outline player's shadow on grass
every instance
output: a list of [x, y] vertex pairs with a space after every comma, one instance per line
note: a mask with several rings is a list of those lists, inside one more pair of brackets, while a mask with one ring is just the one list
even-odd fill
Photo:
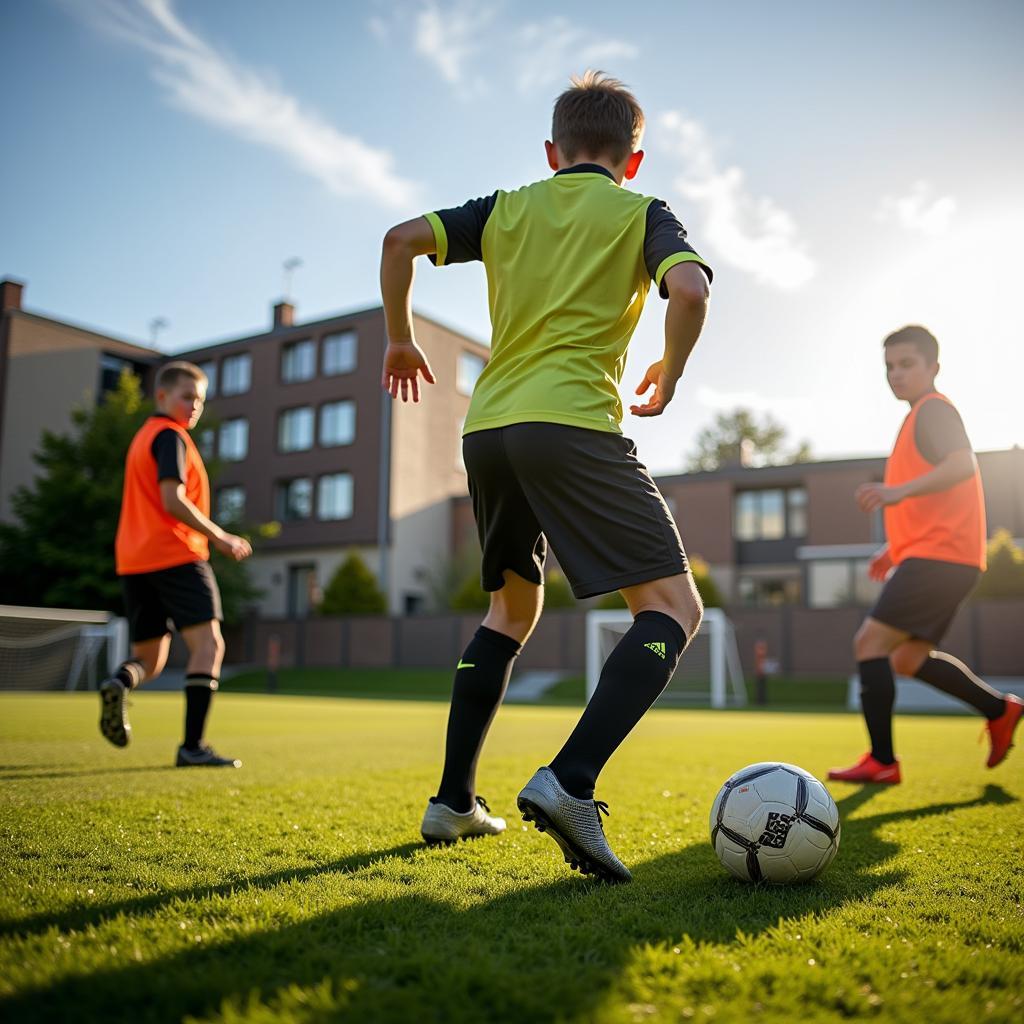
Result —
[[[840, 802], [845, 819], [841, 856], [818, 883], [790, 888], [746, 886], [724, 875], [706, 841], [636, 865], [632, 886], [605, 887], [570, 876], [546, 885], [515, 884], [501, 896], [459, 907], [462, 892], [486, 892], [488, 871], [477, 863], [473, 846], [460, 848], [446, 874], [464, 876], [452, 899], [419, 893], [374, 900], [373, 892], [416, 884], [416, 860], [434, 862], [451, 854], [410, 844], [367, 856], [362, 869], [352, 857], [343, 862], [361, 887], [345, 905], [299, 922], [218, 941], [215, 932], [201, 943], [154, 962], [131, 963], [124, 927], [104, 941], [118, 944], [109, 966], [0, 1002], [7, 1019], [109, 1019], [110, 1012], [134, 1022], [217, 1016], [248, 1016], [262, 1004], [264, 1017], [287, 1016], [290, 1009], [319, 1020], [473, 1021], [492, 1019], [539, 1022], [589, 1020], [642, 947], [679, 948], [684, 956], [691, 943], [731, 944], [778, 925], [781, 920], [824, 914], [872, 897], [880, 888], [904, 882], [909, 872], [887, 862], [899, 851], [899, 842], [880, 836], [880, 827], [985, 805], [1003, 805], [1017, 799], [995, 785], [974, 799], [850, 818], [873, 792], [858, 789]], [[224, 904], [205, 909], [200, 901], [211, 890], [198, 889], [195, 903], [180, 913], [193, 921], [225, 921]], [[323, 867], [279, 873], [282, 882], [329, 870]], [[143, 914], [153, 906], [142, 899], [124, 912]], [[554, 855], [545, 839], [536, 848], [537, 858]]]
[[38, 764], [27, 766], [0, 766], [0, 781], [18, 781], [36, 779], [72, 778], [94, 776], [107, 776], [172, 771], [176, 770], [175, 765], [154, 765], [127, 767], [111, 767], [37, 771], [28, 769], [38, 769]]

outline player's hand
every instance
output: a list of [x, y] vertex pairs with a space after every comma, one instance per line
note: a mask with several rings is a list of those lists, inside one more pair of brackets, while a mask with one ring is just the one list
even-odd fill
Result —
[[252, 548], [250, 542], [243, 537], [225, 533], [221, 538], [215, 539], [213, 543], [217, 550], [236, 561], [240, 561], [252, 554]]
[[419, 374], [427, 383], [435, 383], [435, 379], [425, 355], [413, 340], [407, 341], [390, 341], [385, 353], [382, 377], [382, 387], [391, 394], [393, 399], [398, 399], [400, 390], [402, 401], [408, 401], [410, 389], [414, 403], [419, 401]]
[[893, 567], [888, 545], [879, 551], [869, 560], [868, 567], [868, 575], [870, 579], [879, 582], [884, 582]]
[[636, 395], [643, 395], [653, 386], [655, 390], [644, 405], [630, 405], [630, 411], [633, 415], [647, 417], [661, 415], [674, 396], [676, 382], [665, 375], [662, 370], [663, 362], [659, 361], [649, 367], [642, 382], [636, 389]]
[[901, 488], [897, 487], [891, 487], [876, 483], [867, 483], [859, 486], [855, 493], [855, 499], [862, 512], [869, 513], [883, 507], [895, 504], [901, 501], [905, 496]]

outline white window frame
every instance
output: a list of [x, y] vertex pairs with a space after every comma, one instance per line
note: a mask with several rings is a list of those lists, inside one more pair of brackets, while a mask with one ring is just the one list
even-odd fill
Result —
[[[316, 377], [317, 369], [317, 342], [310, 338], [303, 338], [282, 345], [281, 352], [281, 380], [285, 383], [296, 383], [309, 381]], [[295, 372], [298, 368], [302, 373]]]
[[[350, 399], [343, 399], [325, 403], [319, 407], [317, 428], [318, 432], [318, 442], [321, 447], [337, 447], [351, 445], [356, 440], [357, 427], [356, 419], [357, 415], [356, 402]], [[328, 411], [338, 407], [343, 407], [349, 411], [350, 423], [350, 432], [340, 440], [328, 440], [325, 435], [325, 417]]]
[[[339, 472], [322, 476], [318, 479], [316, 501], [316, 518], [321, 521], [341, 521], [352, 518], [354, 511], [354, 479], [352, 474], [347, 472]], [[325, 486], [330, 481], [348, 481], [348, 508], [347, 513], [339, 515], [324, 515], [325, 491]]]
[[[226, 396], [244, 394], [251, 390], [252, 382], [252, 355], [246, 352], [234, 354], [224, 357], [221, 367], [220, 394]], [[244, 381], [244, 386], [241, 386], [242, 381], [234, 382], [231, 373], [237, 369]], [[244, 373], [240, 370], [245, 367]]]
[[[288, 453], [311, 450], [315, 444], [316, 424], [316, 414], [313, 406], [300, 406], [284, 410], [280, 414], [278, 422], [278, 451], [282, 453]], [[309, 441], [308, 445], [301, 445], [287, 444], [289, 429], [289, 424], [294, 422], [300, 413], [308, 414], [309, 429], [308, 433]]]
[[[358, 333], [354, 330], [343, 330], [323, 336], [321, 340], [321, 371], [324, 376], [338, 376], [353, 372], [358, 366]], [[342, 345], [343, 350], [347, 349], [348, 362], [339, 368], [332, 368], [328, 366], [329, 353], [332, 347], [332, 343], [351, 341], [351, 346]]]
[[[221, 424], [218, 439], [218, 452], [221, 460], [231, 462], [239, 462], [247, 458], [249, 450], [249, 423], [246, 417], [235, 417], [226, 420]], [[234, 434], [234, 429], [239, 429], [242, 442], [240, 446], [242, 454], [237, 454], [231, 447], [226, 439]]]

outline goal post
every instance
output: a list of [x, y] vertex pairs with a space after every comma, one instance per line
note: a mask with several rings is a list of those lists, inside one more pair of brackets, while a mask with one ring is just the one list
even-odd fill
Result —
[[104, 611], [46, 608], [0, 605], [0, 690], [54, 690], [95, 689], [101, 679], [113, 673], [128, 656], [129, 642], [127, 621]]
[[[704, 611], [701, 627], [684, 654], [668, 686], [659, 699], [659, 704], [709, 704], [714, 708], [747, 705], [747, 694], [733, 626], [721, 608], [709, 608]], [[588, 612], [586, 620], [586, 694], [588, 702], [597, 687], [602, 667], [612, 650], [634, 621], [627, 610]]]

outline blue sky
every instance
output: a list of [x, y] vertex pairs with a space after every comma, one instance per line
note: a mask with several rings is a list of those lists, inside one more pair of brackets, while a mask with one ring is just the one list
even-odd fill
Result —
[[[879, 340], [908, 321], [930, 325], [943, 345], [941, 387], [958, 403], [978, 449], [1024, 444], [1022, 316], [1016, 298], [1023, 272], [1024, 6], [1016, 2], [814, 4], [647, 2], [642, 7], [586, 3], [408, 0], [393, 3], [242, 0], [7, 0], [0, 52], [0, 79], [6, 110], [0, 198], [0, 272], [28, 281], [27, 307], [145, 342], [154, 316], [170, 320], [160, 342], [167, 351], [262, 329], [282, 290], [282, 261], [301, 257], [292, 290], [301, 320], [376, 303], [379, 238], [396, 220], [542, 177], [551, 103], [571, 73], [596, 65], [632, 86], [648, 114], [647, 159], [633, 187], [669, 201], [716, 272], [710, 319], [672, 406], [662, 419], [624, 423], [654, 470], [677, 470], [697, 431], [719, 411], [743, 404], [774, 415], [823, 457], [883, 452], [904, 413], [884, 386]], [[424, 263], [417, 276], [417, 308], [487, 340], [486, 292], [481, 266], [433, 269]], [[651, 298], [632, 347], [622, 390], [628, 393], [659, 352], [663, 304]]]

